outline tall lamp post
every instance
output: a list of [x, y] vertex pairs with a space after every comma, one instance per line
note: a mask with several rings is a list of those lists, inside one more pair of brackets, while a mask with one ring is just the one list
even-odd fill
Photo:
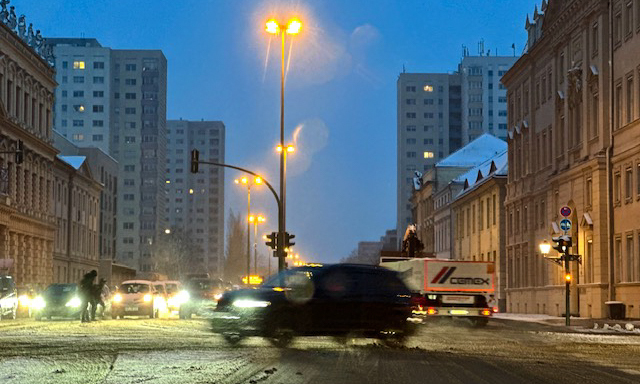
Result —
[[558, 257], [552, 257], [548, 256], [551, 248], [551, 244], [545, 240], [539, 245], [540, 251], [545, 258], [559, 265], [564, 267], [565, 293], [565, 325], [570, 327], [570, 288], [572, 277], [570, 269], [570, 261], [581, 261], [581, 255], [574, 255], [570, 254], [570, 249], [572, 245], [572, 241], [571, 237], [567, 235], [555, 237], [552, 238], [554, 244], [553, 248], [558, 251], [559, 255]]
[[251, 262], [251, 248], [250, 243], [251, 223], [249, 219], [251, 215], [251, 185], [258, 185], [262, 184], [262, 179], [258, 175], [252, 179], [245, 177], [239, 179], [235, 179], [234, 183], [239, 185], [241, 184], [246, 185], [247, 189], [247, 223], [248, 227], [247, 232], [247, 279], [249, 279]]
[[291, 19], [287, 25], [281, 24], [272, 19], [266, 22], [266, 31], [271, 34], [276, 35], [281, 34], [281, 84], [280, 107], [280, 141], [279, 145], [280, 151], [280, 198], [282, 206], [278, 222], [278, 246], [277, 250], [279, 270], [283, 270], [285, 265], [284, 240], [286, 229], [286, 154], [284, 140], [284, 109], [285, 65], [285, 34], [294, 35], [299, 33], [302, 25], [300, 21], [296, 19]]
[[264, 216], [260, 215], [255, 216], [250, 214], [249, 218], [249, 222], [253, 224], [254, 226], [254, 272], [257, 276], [258, 274], [257, 259], [257, 231], [258, 225], [263, 223], [266, 222], [266, 218]]

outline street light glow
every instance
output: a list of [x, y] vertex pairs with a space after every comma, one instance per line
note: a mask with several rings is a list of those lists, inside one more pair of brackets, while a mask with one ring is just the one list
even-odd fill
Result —
[[258, 176], [257, 175], [254, 181], [255, 184], [261, 184], [262, 182], [262, 178]]
[[241, 181], [243, 184], [247, 184], [248, 182], [248, 181], [247, 177], [243, 177], [242, 176]]
[[300, 21], [296, 19], [292, 19], [289, 23], [289, 24], [286, 31], [288, 35], [289, 34], [294, 35], [299, 33], [301, 29], [301, 23]]
[[273, 19], [271, 19], [267, 21], [266, 26], [266, 31], [271, 34], [278, 34], [279, 32], [279, 26], [277, 22]]
[[165, 234], [170, 234], [171, 232], [172, 231], [168, 228], [164, 230]]
[[290, 152], [291, 153], [295, 151], [295, 147], [292, 145], [288, 145], [287, 148], [287, 152]]
[[545, 255], [549, 254], [551, 247], [550, 243], [548, 241], [544, 240], [539, 246], [540, 252], [544, 255]]

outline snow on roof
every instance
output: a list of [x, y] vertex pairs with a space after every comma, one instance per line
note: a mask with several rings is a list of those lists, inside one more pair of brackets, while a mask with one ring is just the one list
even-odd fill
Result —
[[507, 143], [504, 141], [490, 134], [485, 133], [439, 162], [434, 166], [439, 167], [474, 167], [497, 155], [507, 150]]
[[505, 150], [480, 164], [454, 179], [454, 182], [464, 183], [464, 187], [456, 197], [457, 198], [469, 192], [492, 176], [507, 176], [508, 172], [508, 152], [505, 148]]
[[58, 158], [71, 166], [78, 171], [86, 159], [86, 156], [64, 156], [58, 155]]

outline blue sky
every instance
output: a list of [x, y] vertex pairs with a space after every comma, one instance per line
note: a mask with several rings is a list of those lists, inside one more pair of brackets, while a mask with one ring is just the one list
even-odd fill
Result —
[[[104, 45], [118, 49], [161, 49], [168, 60], [168, 119], [222, 120], [227, 128], [226, 159], [228, 163], [255, 169], [277, 184], [279, 160], [273, 149], [279, 137], [279, 45], [262, 30], [267, 17], [298, 15], [304, 24], [303, 31], [285, 50], [292, 52], [287, 78], [285, 109], [286, 136], [292, 141], [296, 128], [297, 153], [290, 157], [287, 199], [287, 229], [296, 235], [297, 251], [313, 261], [336, 261], [345, 256], [362, 240], [376, 240], [396, 223], [396, 80], [404, 65], [408, 72], [443, 72], [456, 70], [464, 43], [475, 56], [481, 38], [492, 54], [512, 55], [511, 45], [515, 42], [517, 54], [521, 52], [526, 38], [524, 28], [526, 14], [533, 12], [535, 0], [342, 0], [282, 1], [218, 0], [207, 1], [131, 0], [109, 1], [13, 0], [18, 15], [23, 14], [47, 37], [95, 37]], [[252, 193], [255, 210], [267, 215], [269, 221], [259, 232], [273, 231], [277, 228], [275, 204], [267, 190]], [[246, 194], [231, 183], [238, 174], [227, 170], [226, 211], [246, 211]]]

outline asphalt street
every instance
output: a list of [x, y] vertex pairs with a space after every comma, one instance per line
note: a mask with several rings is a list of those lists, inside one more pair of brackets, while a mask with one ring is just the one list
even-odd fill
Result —
[[640, 336], [606, 336], [565, 333], [562, 329], [543, 325], [494, 320], [484, 329], [475, 329], [461, 323], [421, 326], [419, 332], [402, 347], [390, 348], [370, 339], [354, 339], [343, 345], [331, 338], [297, 338], [289, 348], [278, 349], [262, 338], [247, 338], [237, 347], [229, 346], [220, 336], [210, 333], [205, 320], [152, 319], [103, 320], [87, 324], [59, 320], [37, 322], [30, 319], [0, 321], [0, 383], [265, 383], [511, 383], [640, 383]]

